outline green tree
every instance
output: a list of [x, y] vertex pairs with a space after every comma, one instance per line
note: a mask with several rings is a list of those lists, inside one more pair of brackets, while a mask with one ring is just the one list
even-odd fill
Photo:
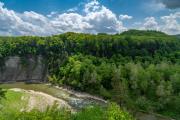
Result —
[[105, 115], [106, 115], [107, 120], [134, 120], [132, 116], [127, 112], [123, 111], [117, 104], [113, 103], [109, 104], [109, 105], [107, 109], [107, 111]]

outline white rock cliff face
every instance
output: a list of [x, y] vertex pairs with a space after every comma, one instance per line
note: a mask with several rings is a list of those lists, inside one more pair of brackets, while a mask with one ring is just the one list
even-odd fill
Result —
[[9, 57], [5, 60], [4, 65], [0, 65], [0, 82], [23, 81], [33, 81], [42, 82], [47, 80], [47, 67], [45, 63], [43, 62], [43, 58], [40, 56], [34, 56], [24, 57], [12, 56], [14, 57]]

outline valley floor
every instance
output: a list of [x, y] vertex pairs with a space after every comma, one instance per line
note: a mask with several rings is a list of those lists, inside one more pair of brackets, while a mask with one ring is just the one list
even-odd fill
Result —
[[[105, 101], [100, 98], [87, 94], [69, 90], [44, 84], [32, 84], [18, 83], [15, 83], [11, 84], [1, 84], [0, 87], [7, 89], [6, 98], [2, 100], [1, 106], [0, 107], [2, 112], [12, 112], [17, 111], [21, 112], [26, 111], [30, 111], [34, 109], [37, 109], [41, 111], [47, 110], [45, 109], [49, 106], [55, 105], [54, 104], [56, 103], [60, 108], [64, 108], [68, 109], [73, 112], [91, 104], [95, 104], [97, 103], [100, 105], [105, 105], [107, 101]], [[140, 112], [135, 116], [141, 120], [171, 120], [169, 119], [164, 117]], [[1, 116], [1, 111], [0, 114]]]

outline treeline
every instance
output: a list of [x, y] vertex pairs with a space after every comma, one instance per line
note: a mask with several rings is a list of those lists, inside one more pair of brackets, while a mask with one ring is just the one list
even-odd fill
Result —
[[[121, 58], [124, 57], [129, 60], [134, 60], [143, 62], [148, 61], [156, 63], [160, 61], [165, 60], [175, 62], [179, 62], [179, 58], [180, 54], [179, 52], [180, 40], [175, 37], [166, 35], [162, 35], [158, 32], [156, 33], [155, 31], [149, 35], [144, 33], [149, 33], [149, 31], [138, 31], [139, 33], [143, 32], [145, 35], [134, 34], [134, 30], [120, 34], [112, 35], [100, 34], [96, 35], [71, 33], [67, 33], [50, 37], [32, 37], [28, 36], [20, 37], [0, 37], [0, 57], [5, 57], [11, 55], [21, 55], [23, 56], [29, 54], [39, 54], [44, 56], [48, 56], [52, 55], [53, 56], [61, 54], [66, 54], [70, 56], [75, 54], [80, 53], [87, 55], [92, 55], [98, 57], [104, 57], [108, 58], [115, 57]], [[132, 31], [132, 36], [131, 34]]]
[[180, 39], [174, 36], [170, 36], [160, 32], [152, 31], [145, 31], [132, 30], [119, 34], [112, 35], [102, 34], [95, 35], [75, 33], [68, 33], [47, 37], [3, 37], [0, 38], [0, 55], [1, 61], [8, 56], [17, 55], [21, 56], [36, 55], [41, 55], [48, 66], [49, 74], [49, 79], [53, 84], [66, 85], [72, 86], [75, 89], [95, 94], [116, 102], [120, 105], [129, 109], [134, 110], [140, 109], [153, 112], [157, 112], [175, 118], [180, 118], [180, 44]]

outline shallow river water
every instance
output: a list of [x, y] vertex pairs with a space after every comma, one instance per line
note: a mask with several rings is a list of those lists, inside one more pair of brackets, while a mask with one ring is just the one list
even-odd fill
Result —
[[[18, 88], [26, 90], [31, 90], [44, 93], [52, 96], [65, 101], [66, 102], [74, 109], [76, 110], [80, 110], [82, 108], [86, 106], [97, 104], [97, 105], [106, 106], [107, 103], [108, 102], [98, 97], [93, 96], [85, 93], [78, 92], [55, 86], [54, 86], [47, 84], [28, 84], [21, 82], [15, 82], [17, 83], [0, 84], [0, 88], [8, 89], [17, 88]], [[140, 120], [173, 120], [166, 117], [160, 116], [153, 114], [146, 113], [140, 112], [139, 111], [136, 115], [136, 119], [137, 118]]]
[[102, 105], [106, 105], [106, 101], [100, 98], [92, 96], [88, 94], [77, 92], [54, 86], [46, 84], [29, 84], [23, 83], [19, 82], [21, 83], [15, 83], [1, 84], [0, 87], [5, 89], [18, 88], [26, 90], [32, 90], [48, 94], [52, 96], [60, 99], [65, 101], [73, 108], [77, 110], [89, 105], [93, 105], [95, 104]]

